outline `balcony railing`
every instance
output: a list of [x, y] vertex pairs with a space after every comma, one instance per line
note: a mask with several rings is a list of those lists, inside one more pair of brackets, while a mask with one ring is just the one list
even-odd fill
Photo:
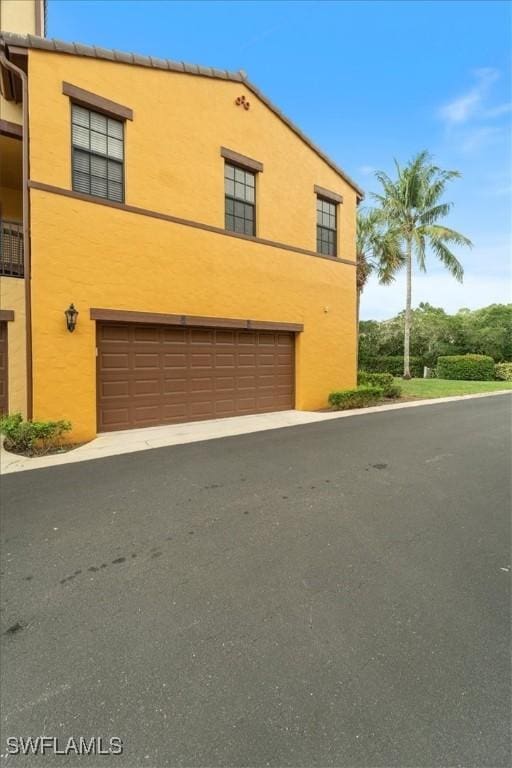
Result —
[[0, 275], [23, 278], [24, 274], [23, 235], [23, 225], [19, 222], [0, 220]]

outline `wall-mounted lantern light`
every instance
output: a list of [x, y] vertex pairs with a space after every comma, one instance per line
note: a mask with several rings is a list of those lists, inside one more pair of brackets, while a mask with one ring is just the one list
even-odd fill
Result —
[[64, 313], [66, 317], [66, 323], [68, 331], [73, 332], [75, 329], [79, 312], [75, 308], [72, 302], [69, 307], [65, 311]]

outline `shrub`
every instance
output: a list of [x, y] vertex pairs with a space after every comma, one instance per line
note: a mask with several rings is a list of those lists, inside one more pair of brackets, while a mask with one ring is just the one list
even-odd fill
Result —
[[512, 381], [512, 362], [503, 362], [495, 365], [495, 379], [503, 381]]
[[388, 389], [384, 394], [384, 398], [385, 397], [389, 399], [395, 399], [400, 397], [402, 393], [402, 387], [398, 385], [394, 385]]
[[[366, 357], [360, 361], [361, 367], [368, 372], [383, 372], [391, 374], [394, 376], [399, 377], [403, 375], [403, 356], [380, 356]], [[423, 358], [411, 356], [410, 359], [410, 367], [411, 375], [416, 378], [423, 378]]]
[[71, 429], [71, 423], [67, 421], [48, 421], [44, 422], [24, 421], [20, 412], [0, 417], [0, 432], [5, 438], [4, 445], [6, 449], [18, 453], [24, 453], [30, 455], [41, 455], [59, 446], [63, 434]]
[[383, 389], [375, 386], [361, 386], [354, 389], [336, 391], [329, 394], [328, 401], [332, 408], [336, 410], [344, 410], [369, 406], [379, 401], [383, 395]]
[[373, 373], [365, 371], [359, 371], [358, 376], [358, 384], [365, 386], [373, 386], [382, 388], [384, 397], [389, 398], [395, 398], [401, 396], [401, 387], [394, 385], [394, 379], [392, 374], [388, 373]]
[[478, 355], [469, 354], [465, 355], [440, 356], [437, 361], [436, 371], [438, 379], [490, 381], [494, 379], [494, 372], [495, 366], [493, 358], [483, 355]]

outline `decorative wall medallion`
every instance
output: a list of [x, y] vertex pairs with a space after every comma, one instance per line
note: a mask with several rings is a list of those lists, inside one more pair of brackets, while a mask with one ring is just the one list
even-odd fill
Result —
[[236, 98], [235, 104], [239, 106], [243, 106], [244, 110], [249, 110], [250, 108], [250, 102], [246, 100], [245, 96], [243, 95]]

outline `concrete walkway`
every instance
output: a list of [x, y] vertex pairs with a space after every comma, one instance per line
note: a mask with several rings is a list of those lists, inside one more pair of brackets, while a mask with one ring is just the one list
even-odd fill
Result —
[[368, 415], [372, 413], [431, 405], [478, 398], [512, 394], [510, 390], [497, 392], [405, 402], [337, 412], [328, 411], [324, 412], [299, 411], [293, 410], [147, 428], [103, 433], [89, 443], [67, 453], [29, 458], [10, 453], [0, 446], [0, 475], [21, 471], [78, 462], [175, 445], [209, 440], [225, 437], [295, 426], [328, 420]]

